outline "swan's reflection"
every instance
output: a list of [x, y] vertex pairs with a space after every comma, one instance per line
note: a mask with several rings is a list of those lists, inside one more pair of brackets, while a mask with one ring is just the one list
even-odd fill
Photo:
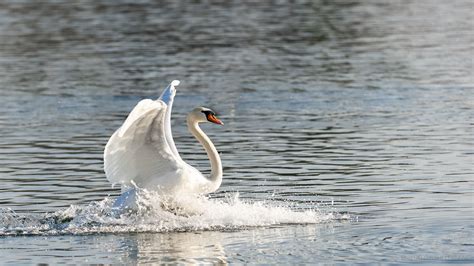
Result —
[[198, 263], [227, 264], [227, 258], [224, 249], [221, 244], [223, 235], [219, 232], [184, 232], [180, 233], [142, 233], [134, 235], [128, 235], [121, 240], [120, 245], [120, 249], [126, 251], [128, 257], [125, 261], [130, 260], [139, 263], [152, 263], [156, 262], [165, 263], [173, 262], [188, 263]]

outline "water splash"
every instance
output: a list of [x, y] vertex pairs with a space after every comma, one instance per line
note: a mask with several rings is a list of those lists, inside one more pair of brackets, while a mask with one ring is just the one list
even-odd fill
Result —
[[212, 230], [236, 230], [252, 227], [288, 224], [312, 224], [351, 219], [350, 215], [320, 209], [316, 206], [310, 209], [300, 210], [271, 201], [245, 201], [240, 199], [238, 193], [228, 195], [223, 199], [211, 199], [204, 197], [184, 197], [171, 201], [154, 194], [144, 191], [138, 198], [138, 209], [132, 211], [113, 208], [113, 199], [109, 198], [83, 206], [72, 205], [68, 208], [51, 213], [41, 214], [19, 214], [10, 209], [0, 209], [0, 236], [21, 235], [48, 235], [139, 232], [174, 232]]

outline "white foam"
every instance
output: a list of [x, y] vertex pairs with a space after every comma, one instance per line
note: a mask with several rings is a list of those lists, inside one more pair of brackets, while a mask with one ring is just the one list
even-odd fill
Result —
[[123, 211], [112, 208], [113, 199], [107, 198], [99, 202], [93, 202], [87, 206], [78, 206], [74, 205], [51, 214], [45, 214], [39, 217], [24, 215], [19, 215], [12, 211], [7, 209], [0, 210], [0, 235], [8, 235], [39, 234], [44, 235], [67, 234], [102, 233], [133, 232], [157, 232], [244, 229], [250, 227], [290, 224], [315, 224], [350, 219], [350, 215], [343, 215], [336, 212], [321, 211], [317, 207], [301, 211], [296, 210], [287, 206], [282, 206], [272, 201], [244, 201], [238, 198], [238, 194], [229, 195], [224, 199], [193, 198], [165, 199], [151, 193], [142, 193], [139, 198], [138, 211]]

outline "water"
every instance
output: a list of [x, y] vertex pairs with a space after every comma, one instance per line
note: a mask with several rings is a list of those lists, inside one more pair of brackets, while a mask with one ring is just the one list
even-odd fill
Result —
[[[73, 3], [61, 1], [2, 1], [0, 9], [0, 257], [5, 264], [58, 263], [147, 263], [170, 262], [225, 263], [282, 263], [381, 262], [472, 263], [474, 259], [473, 153], [474, 82], [472, 55], [474, 51], [473, 5], [471, 1], [284, 1], [232, 2], [192, 1], [186, 4], [146, 1], [78, 1]], [[209, 197], [193, 201], [193, 212], [175, 213], [162, 210], [151, 196], [144, 205], [152, 210], [120, 215], [114, 214], [109, 205], [120, 190], [107, 183], [102, 168], [102, 151], [108, 138], [139, 99], [157, 96], [172, 79], [181, 79], [173, 113], [173, 131], [176, 143], [184, 159], [204, 172], [209, 172], [207, 159], [203, 150], [187, 132], [184, 122], [186, 113], [197, 105], [206, 105], [218, 111], [226, 126], [204, 126], [221, 154], [225, 175], [221, 188]]]

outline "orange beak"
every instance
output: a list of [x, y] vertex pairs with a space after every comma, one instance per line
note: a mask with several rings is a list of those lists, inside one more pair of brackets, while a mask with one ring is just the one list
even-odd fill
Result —
[[224, 125], [224, 123], [215, 116], [211, 114], [208, 114], [207, 116], [207, 120], [213, 123], [221, 125]]

